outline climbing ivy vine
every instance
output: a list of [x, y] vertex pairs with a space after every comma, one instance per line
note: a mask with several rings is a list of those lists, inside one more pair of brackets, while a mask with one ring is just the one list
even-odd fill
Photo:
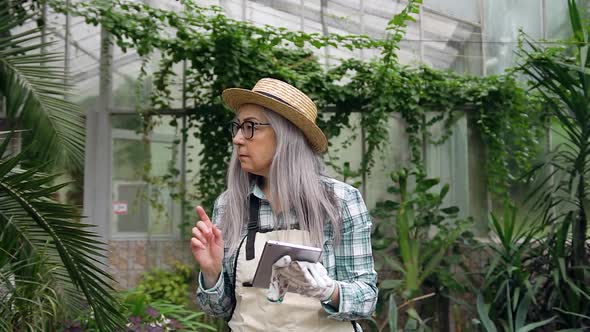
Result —
[[[409, 1], [408, 7], [389, 22], [385, 40], [375, 40], [366, 36], [318, 35], [267, 26], [261, 27], [228, 18], [219, 7], [200, 7], [190, 0], [179, 1], [185, 9], [179, 12], [154, 8], [139, 2], [94, 0], [67, 6], [61, 1], [50, 2], [57, 10], [84, 17], [87, 23], [102, 26], [113, 35], [116, 43], [122, 50], [135, 49], [147, 65], [149, 57], [157, 52], [159, 56], [159, 68], [154, 73], [154, 86], [149, 114], [170, 108], [175, 99], [172, 86], [180, 83], [173, 66], [186, 61], [186, 93], [188, 125], [182, 132], [185, 137], [191, 133], [205, 146], [200, 153], [201, 172], [196, 184], [200, 201], [208, 205], [223, 190], [230, 145], [224, 126], [234, 115], [222, 105], [221, 92], [228, 87], [252, 87], [260, 77], [273, 77], [289, 82], [309, 94], [321, 110], [329, 107], [332, 111], [318, 121], [328, 137], [334, 137], [351, 126], [350, 120], [352, 112], [361, 112], [361, 124], [365, 131], [366, 151], [359, 172], [370, 172], [375, 159], [388, 137], [388, 118], [391, 113], [399, 113], [405, 121], [411, 152], [411, 162], [421, 168], [423, 140], [432, 140], [428, 129], [436, 123], [444, 123], [445, 135], [438, 143], [448, 137], [459, 110], [470, 112], [486, 146], [489, 188], [504, 195], [511, 182], [521, 171], [529, 166], [542, 133], [543, 121], [540, 101], [521, 88], [512, 74], [484, 77], [467, 76], [422, 66], [414, 67], [403, 66], [398, 61], [397, 52], [407, 24], [418, 13], [421, 0]], [[347, 59], [326, 70], [313, 51], [327, 46], [351, 49], [382, 49], [381, 57], [366, 61]], [[146, 119], [146, 131], [151, 130], [152, 117]], [[435, 116], [427, 117], [428, 113], [434, 111]]]

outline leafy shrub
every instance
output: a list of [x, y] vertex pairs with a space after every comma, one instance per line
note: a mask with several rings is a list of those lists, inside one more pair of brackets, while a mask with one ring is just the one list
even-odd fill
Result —
[[155, 269], [144, 274], [136, 290], [145, 295], [148, 302], [159, 300], [163, 300], [173, 304], [184, 305], [188, 304], [189, 286], [192, 279], [192, 271], [188, 265], [177, 262], [174, 267], [174, 271], [168, 271], [161, 269]]
[[[417, 323], [424, 327], [425, 322], [433, 318], [422, 319], [418, 313], [417, 302], [433, 296], [436, 302], [449, 295], [450, 291], [463, 292], [465, 287], [456, 279], [454, 271], [462, 265], [461, 245], [472, 243], [472, 235], [469, 230], [472, 225], [472, 220], [459, 218], [459, 208], [455, 206], [444, 206], [444, 199], [449, 191], [449, 184], [440, 185], [440, 179], [428, 178], [421, 169], [410, 170], [405, 168], [390, 174], [393, 185], [387, 190], [395, 199], [378, 202], [372, 214], [378, 221], [372, 235], [372, 239], [377, 269], [384, 273], [389, 270], [394, 273], [393, 278], [386, 277], [380, 280], [380, 301], [377, 308], [391, 318], [392, 313], [398, 315], [394, 295], [405, 302], [399, 306], [405, 310], [401, 313], [408, 322], [407, 328]], [[447, 315], [439, 312], [437, 324], [444, 324], [441, 320]], [[381, 325], [388, 323], [386, 318]]]
[[[205, 314], [191, 307], [189, 301], [189, 285], [192, 281], [192, 270], [188, 265], [176, 262], [172, 271], [168, 271], [161, 269], [155, 269], [145, 273], [136, 288], [121, 292], [116, 295], [122, 305], [122, 314], [126, 319], [126, 331], [174, 331], [217, 330], [213, 325], [209, 324]], [[91, 331], [98, 331], [93, 311], [88, 309], [75, 319], [66, 321], [60, 331], [68, 332]]]
[[[215, 331], [215, 327], [209, 324], [203, 322], [205, 314], [188, 307], [187, 305], [172, 303], [166, 300], [151, 300], [150, 296], [137, 289], [133, 289], [128, 291], [120, 293], [117, 296], [122, 304], [123, 315], [127, 320], [125, 327], [125, 331], [153, 331], [153, 332], [210, 330]], [[68, 332], [98, 331], [95, 317], [93, 312], [90, 308], [80, 316], [73, 320], [67, 320], [59, 331]]]
[[127, 331], [192, 331], [204, 329], [215, 331], [215, 327], [202, 323], [203, 312], [198, 312], [189, 308], [185, 305], [172, 303], [166, 300], [156, 300], [150, 301], [150, 296], [136, 289], [126, 294], [123, 304], [127, 310], [126, 316], [128, 316]]

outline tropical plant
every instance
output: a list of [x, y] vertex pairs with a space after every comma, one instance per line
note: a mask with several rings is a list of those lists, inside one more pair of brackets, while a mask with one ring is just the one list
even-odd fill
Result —
[[188, 308], [186, 305], [173, 303], [165, 300], [149, 300], [145, 293], [136, 289], [124, 294], [123, 303], [126, 309], [129, 321], [127, 325], [129, 331], [143, 331], [146, 327], [148, 332], [150, 327], [160, 327], [159, 331], [188, 331], [207, 330], [216, 331], [215, 327], [202, 322], [205, 313]]
[[[38, 11], [23, 10], [9, 5], [10, 1], [2, 0], [0, 10], [0, 93], [5, 98], [6, 122], [8, 130], [28, 129], [23, 135], [28, 147], [27, 162], [34, 164], [43, 163], [52, 166], [60, 165], [72, 170], [82, 170], [84, 161], [84, 123], [79, 106], [67, 100], [71, 86], [67, 84], [67, 75], [59, 62], [63, 63], [63, 55], [43, 52], [51, 43], [40, 42], [42, 29], [34, 25], [40, 16]], [[12, 32], [19, 29], [25, 31]]]
[[[471, 221], [458, 219], [459, 210], [456, 206], [443, 207], [443, 201], [450, 187], [444, 184], [438, 192], [434, 192], [434, 187], [439, 184], [439, 180], [426, 177], [422, 171], [404, 169], [390, 175], [394, 185], [388, 189], [389, 193], [397, 195], [397, 199], [378, 202], [372, 214], [378, 220], [372, 236], [376, 259], [379, 264], [378, 269], [383, 270], [388, 269], [401, 276], [399, 279], [386, 279], [380, 281], [380, 297], [387, 299], [391, 296], [399, 296], [405, 303], [400, 306], [408, 316], [409, 324], [419, 323], [426, 320], [421, 318], [416, 310], [416, 302], [434, 295], [444, 296], [449, 289], [460, 290], [462, 286], [454, 279], [452, 267], [459, 264], [454, 258], [458, 255], [453, 251], [462, 238], [470, 238], [468, 230]], [[393, 308], [383, 308], [388, 312], [392, 312]], [[431, 295], [427, 294], [430, 289]]]
[[181, 305], [188, 305], [189, 283], [191, 280], [192, 271], [187, 265], [177, 262], [175, 265], [174, 271], [169, 271], [161, 269], [154, 269], [148, 272], [144, 273], [137, 287], [137, 291], [144, 293], [148, 298], [149, 301], [154, 300], [164, 300], [170, 303]]
[[[8, 148], [12, 133], [5, 139], [0, 147], [0, 278], [1, 285], [0, 312], [2, 329], [14, 331], [52, 330], [64, 314], [78, 311], [87, 305], [94, 309], [101, 330], [112, 330], [121, 325], [123, 321], [117, 301], [109, 294], [111, 278], [98, 263], [103, 255], [102, 245], [87, 224], [75, 222], [80, 216], [76, 207], [56, 202], [52, 199], [56, 192], [67, 184], [53, 184], [59, 175], [44, 174], [40, 170], [49, 170], [58, 165], [74, 170], [83, 170], [84, 150], [84, 126], [79, 108], [67, 100], [69, 87], [64, 69], [59, 66], [64, 56], [43, 51], [51, 44], [40, 42], [42, 31], [36, 24], [40, 12], [18, 2], [0, 1], [0, 94], [5, 102], [6, 128], [23, 130], [26, 147], [22, 153], [9, 156]], [[24, 163], [33, 167], [21, 168]]]
[[550, 231], [547, 235], [547, 245], [550, 262], [547, 273], [552, 276], [544, 288], [552, 291], [546, 296], [545, 306], [547, 310], [558, 309], [561, 321], [567, 327], [589, 327], [590, 301], [590, 267], [588, 261], [590, 249], [588, 242], [588, 215], [590, 211], [590, 194], [588, 186], [590, 167], [590, 80], [589, 44], [590, 25], [585, 21], [574, 0], [568, 0], [570, 21], [573, 32], [572, 48], [545, 48], [527, 36], [524, 37], [524, 46], [519, 51], [524, 62], [520, 68], [533, 80], [533, 87], [543, 95], [548, 105], [548, 109], [556, 124], [562, 131], [561, 136], [565, 142], [557, 147], [548, 155], [547, 160], [534, 170], [533, 174], [540, 179], [538, 187], [533, 192], [534, 202], [533, 209], [541, 210], [544, 224], [550, 226]]
[[59, 310], [61, 302], [60, 296], [55, 292], [54, 281], [48, 266], [44, 264], [42, 256], [33, 252], [19, 240], [17, 231], [13, 223], [0, 223], [3, 227], [0, 236], [0, 309], [0, 331], [43, 330], [50, 330], [56, 319], [60, 314]]
[[[528, 220], [518, 218], [518, 208], [506, 201], [503, 218], [499, 218], [492, 213], [489, 220], [490, 240], [483, 243], [483, 251], [489, 256], [491, 261], [484, 272], [484, 283], [473, 291], [477, 294], [477, 311], [480, 323], [487, 332], [496, 331], [496, 326], [501, 326], [504, 332], [530, 331], [548, 324], [555, 320], [555, 316], [547, 318], [532, 312], [531, 302], [538, 306], [537, 298], [541, 296], [540, 288], [548, 276], [537, 270], [537, 260], [542, 241], [538, 239], [542, 237], [544, 228], [538, 219]], [[527, 324], [527, 319], [541, 319], [537, 322]]]
[[[526, 320], [533, 295], [527, 291], [523, 295], [517, 290], [512, 293], [509, 286], [507, 286], [505, 295], [508, 300], [506, 308], [506, 314], [507, 320], [501, 320], [502, 331], [507, 332], [525, 332], [534, 331], [552, 322], [556, 317], [551, 317], [538, 322], [530, 323], [527, 324]], [[488, 314], [489, 305], [485, 305], [482, 294], [477, 294], [477, 309], [480, 321], [483, 327], [486, 332], [497, 332], [498, 330], [497, 326], [493, 323]], [[570, 330], [570, 332], [578, 331], [576, 330]]]
[[90, 225], [72, 221], [80, 217], [75, 207], [55, 202], [52, 198], [55, 192], [67, 184], [51, 185], [58, 175], [47, 175], [39, 172], [43, 165], [23, 171], [18, 166], [23, 159], [23, 153], [11, 156], [5, 155], [11, 135], [2, 142], [0, 149], [0, 228], [2, 232], [0, 239], [0, 288], [5, 290], [0, 302], [0, 312], [3, 326], [15, 331], [42, 330], [62, 318], [61, 314], [80, 311], [86, 304], [93, 309], [101, 330], [112, 330], [121, 325], [122, 319], [117, 301], [109, 293], [112, 288], [109, 283], [113, 281], [109, 275], [101, 269], [100, 259], [104, 256], [101, 242], [97, 240], [97, 235], [89, 230]]
[[494, 303], [493, 318], [500, 318], [506, 308], [511, 308], [510, 302], [513, 290], [516, 294], [535, 294], [538, 286], [531, 270], [534, 248], [540, 244], [536, 239], [542, 233], [542, 227], [537, 223], [517, 219], [517, 208], [507, 202], [503, 218], [499, 219], [495, 214], [491, 213], [489, 225], [491, 232], [491, 238], [484, 246], [484, 251], [488, 252], [491, 261], [487, 268], [482, 288], [484, 299]]
[[[197, 311], [185, 305], [172, 303], [166, 300], [154, 300], [148, 295], [141, 290], [135, 288], [116, 294], [122, 304], [122, 313], [127, 320], [125, 331], [202, 331], [204, 330], [215, 331], [219, 330], [212, 325], [203, 322], [206, 316], [204, 312]], [[85, 331], [89, 332], [94, 331], [98, 331], [98, 323], [93, 310], [90, 308], [74, 319], [67, 320], [62, 327], [64, 332]]]
[[[75, 207], [53, 201], [52, 195], [67, 184], [51, 185], [58, 175], [46, 175], [39, 172], [41, 166], [27, 170], [22, 170], [17, 167], [23, 159], [23, 153], [12, 156], [5, 155], [11, 136], [5, 139], [0, 147], [0, 228], [2, 232], [0, 247], [0, 286], [4, 291], [0, 307], [3, 323], [15, 330], [37, 330], [42, 329], [62, 318], [64, 312], [77, 312], [83, 308], [84, 303], [92, 307], [99, 321], [101, 330], [110, 330], [120, 325], [122, 317], [119, 311], [117, 301], [108, 293], [112, 289], [109, 283], [113, 281], [98, 263], [103, 255], [102, 243], [97, 240], [97, 236], [89, 230], [90, 225], [73, 221], [80, 217]], [[30, 319], [32, 315], [39, 319]]]

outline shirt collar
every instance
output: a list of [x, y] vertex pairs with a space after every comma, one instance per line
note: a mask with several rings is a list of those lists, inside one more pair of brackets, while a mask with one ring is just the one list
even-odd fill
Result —
[[255, 196], [260, 199], [266, 199], [265, 195], [261, 188], [259, 186], [257, 181], [251, 181], [250, 187], [249, 194], [253, 194]]

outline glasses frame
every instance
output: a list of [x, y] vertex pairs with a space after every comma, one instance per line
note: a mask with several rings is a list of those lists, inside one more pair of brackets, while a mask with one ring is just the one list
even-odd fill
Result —
[[[236, 136], [239, 130], [241, 130], [243, 137], [248, 140], [252, 139], [256, 131], [258, 126], [268, 126], [271, 124], [269, 123], [264, 123], [256, 122], [249, 120], [245, 120], [247, 121], [243, 121], [240, 125], [240, 123], [236, 121], [231, 121], [228, 125], [228, 130], [232, 139]], [[245, 123], [246, 124], [251, 124], [252, 126], [251, 134], [246, 132], [244, 128]], [[234, 132], [233, 128], [236, 128], [235, 133]]]

